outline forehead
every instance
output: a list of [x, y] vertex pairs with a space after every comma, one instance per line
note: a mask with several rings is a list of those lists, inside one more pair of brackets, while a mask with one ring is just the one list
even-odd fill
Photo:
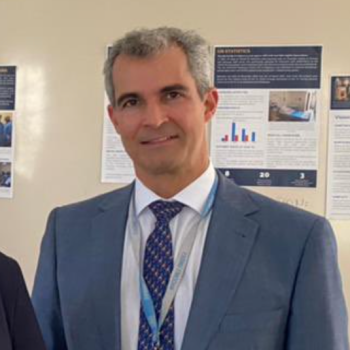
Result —
[[141, 58], [122, 54], [116, 58], [113, 67], [113, 80], [117, 96], [123, 93], [132, 91], [134, 92], [145, 89], [149, 91], [153, 88], [162, 88], [168, 85], [181, 84], [195, 84], [194, 80], [189, 70], [188, 65], [187, 58], [183, 51], [178, 47], [170, 47], [151, 57]]

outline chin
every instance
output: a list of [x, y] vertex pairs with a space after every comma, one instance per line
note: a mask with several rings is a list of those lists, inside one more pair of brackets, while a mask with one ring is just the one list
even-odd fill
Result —
[[171, 160], [171, 156], [168, 157], [170, 158], [162, 162], [159, 162], [152, 164], [152, 162], [148, 162], [143, 168], [143, 172], [147, 173], [154, 176], [167, 175], [171, 174], [175, 175], [180, 172], [178, 171], [182, 168], [181, 167]]

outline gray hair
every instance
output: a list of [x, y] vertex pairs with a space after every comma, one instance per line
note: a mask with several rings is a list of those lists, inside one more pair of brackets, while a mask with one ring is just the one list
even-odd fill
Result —
[[110, 49], [104, 67], [105, 87], [110, 103], [115, 107], [115, 88], [113, 84], [113, 66], [116, 59], [121, 54], [134, 57], [145, 58], [151, 57], [172, 46], [180, 47], [183, 51], [187, 58], [189, 70], [195, 81], [198, 92], [201, 97], [211, 88], [211, 73], [210, 48], [207, 42], [199, 34], [194, 31], [185, 31], [177, 28], [167, 27], [161, 27], [153, 29], [141, 29], [132, 31], [128, 33], [122, 38], [116, 41]]

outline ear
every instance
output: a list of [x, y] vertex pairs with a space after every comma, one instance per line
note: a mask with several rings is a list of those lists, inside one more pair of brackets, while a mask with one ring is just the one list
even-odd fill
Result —
[[218, 104], [219, 98], [217, 89], [213, 88], [207, 92], [204, 100], [205, 110], [205, 122], [209, 122], [213, 117], [215, 114]]
[[117, 112], [114, 107], [110, 104], [109, 104], [107, 108], [108, 114], [111, 121], [114, 126], [115, 129], [118, 134], [119, 134], [119, 125], [117, 116]]

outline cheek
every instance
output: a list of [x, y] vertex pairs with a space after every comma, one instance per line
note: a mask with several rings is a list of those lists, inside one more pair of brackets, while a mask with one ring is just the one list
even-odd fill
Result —
[[125, 138], [134, 138], [137, 136], [140, 125], [138, 124], [141, 124], [137, 122], [135, 118], [127, 118], [120, 120], [120, 122], [118, 124], [118, 131], [121, 136]]
[[204, 117], [204, 115], [199, 110], [192, 107], [186, 107], [182, 106], [182, 108], [178, 108], [177, 110], [173, 110], [169, 115], [173, 116], [172, 117], [173, 122], [177, 124], [184, 132], [193, 132], [194, 129], [199, 128], [201, 127], [200, 123], [203, 123]]
[[193, 113], [188, 113], [185, 117], [181, 119], [181, 125], [184, 131], [197, 137], [203, 133], [204, 132], [205, 132], [206, 127], [206, 123], [204, 119], [204, 114], [200, 112], [197, 110], [198, 111], [193, 111]]

